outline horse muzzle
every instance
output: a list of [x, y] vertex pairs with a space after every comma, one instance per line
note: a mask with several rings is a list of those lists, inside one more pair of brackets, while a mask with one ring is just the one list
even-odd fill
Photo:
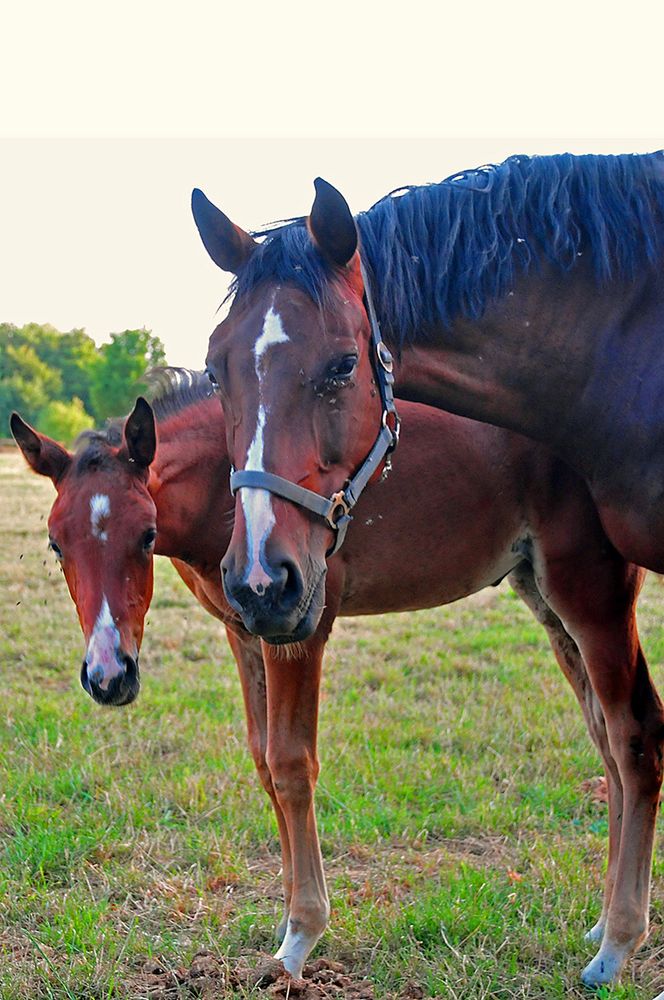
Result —
[[113, 664], [104, 664], [84, 659], [81, 670], [81, 683], [84, 689], [99, 704], [111, 706], [121, 706], [129, 704], [137, 698], [140, 688], [140, 680], [138, 659], [118, 650], [115, 655]]
[[316, 575], [313, 582], [308, 584], [298, 567], [293, 563], [285, 561], [270, 573], [271, 583], [254, 588], [234, 570], [232, 559], [225, 557], [221, 564], [223, 584], [227, 600], [233, 609], [238, 612], [247, 630], [272, 644], [283, 644], [306, 640], [316, 630], [324, 605], [326, 565]]

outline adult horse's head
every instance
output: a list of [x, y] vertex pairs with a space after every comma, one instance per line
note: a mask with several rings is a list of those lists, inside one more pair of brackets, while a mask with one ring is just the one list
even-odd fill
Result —
[[273, 643], [303, 640], [315, 630], [324, 606], [326, 559], [348, 521], [348, 509], [368, 478], [381, 469], [387, 446], [374, 452], [375, 460], [354, 485], [353, 479], [378, 440], [392, 442], [392, 432], [387, 425], [381, 430], [381, 391], [376, 387], [371, 347], [371, 326], [363, 300], [364, 292], [355, 222], [342, 195], [319, 178], [311, 216], [272, 230], [260, 244], [229, 221], [200, 191], [194, 191], [191, 207], [205, 247], [218, 266], [235, 274], [234, 297], [228, 316], [212, 333], [207, 360], [210, 377], [217, 386], [226, 418], [229, 455], [237, 472], [230, 483], [237, 494], [234, 533], [221, 567], [227, 598], [240, 613], [248, 629]]
[[153, 585], [153, 549], [156, 536], [156, 508], [147, 488], [150, 464], [154, 456], [156, 444], [154, 418], [149, 404], [140, 397], [120, 433], [84, 435], [84, 444], [73, 455], [51, 439], [33, 429], [15, 413], [11, 416], [11, 429], [18, 446], [34, 471], [51, 479], [58, 493], [48, 518], [49, 544], [60, 562], [87, 642], [81, 672], [81, 685], [99, 704], [126, 705], [135, 699], [140, 688], [138, 658], [145, 617], [151, 598]]

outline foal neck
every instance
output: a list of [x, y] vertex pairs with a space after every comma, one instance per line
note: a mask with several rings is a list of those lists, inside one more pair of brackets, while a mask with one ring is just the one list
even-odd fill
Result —
[[191, 563], [218, 563], [226, 548], [231, 535], [233, 503], [227, 488], [230, 472], [222, 413], [218, 399], [207, 399], [165, 419], [158, 424], [158, 448], [151, 468], [148, 488], [157, 509], [157, 535], [154, 552]]

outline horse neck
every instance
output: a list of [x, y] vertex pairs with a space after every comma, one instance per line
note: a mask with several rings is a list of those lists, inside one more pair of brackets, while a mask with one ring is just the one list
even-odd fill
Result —
[[[632, 281], [615, 281], [598, 289], [589, 261], [582, 261], [566, 274], [546, 264], [517, 280], [511, 293], [490, 305], [479, 320], [459, 318], [450, 327], [438, 326], [428, 331], [428, 336], [403, 348], [396, 377], [398, 395], [523, 433], [556, 449], [574, 466], [579, 458], [579, 445], [593, 428], [599, 428], [607, 397], [604, 391], [596, 399], [586, 391], [603, 368], [596, 359], [615, 355], [614, 330], [624, 330], [624, 316], [636, 311], [651, 278], [647, 270]], [[629, 366], [629, 357], [645, 349], [643, 336], [633, 337], [636, 327], [623, 335], [625, 355], [618, 367]], [[591, 453], [596, 456], [605, 428], [589, 446]], [[566, 453], [572, 443], [572, 454]]]
[[190, 562], [213, 562], [225, 552], [232, 528], [228, 514], [233, 506], [227, 484], [230, 472], [223, 420], [218, 400], [210, 399], [191, 406], [158, 423], [158, 448], [151, 470], [149, 489], [156, 506], [158, 531], [155, 549], [156, 553]]

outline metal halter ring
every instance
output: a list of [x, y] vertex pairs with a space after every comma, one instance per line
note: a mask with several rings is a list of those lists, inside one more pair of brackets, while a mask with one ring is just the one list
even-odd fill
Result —
[[[383, 427], [391, 431], [392, 435], [392, 442], [388, 450], [388, 453], [395, 450], [399, 442], [401, 425], [401, 420], [396, 410], [389, 411], [384, 410], [382, 414], [381, 423]], [[389, 420], [391, 416], [394, 422], [393, 426], [390, 425]]]

